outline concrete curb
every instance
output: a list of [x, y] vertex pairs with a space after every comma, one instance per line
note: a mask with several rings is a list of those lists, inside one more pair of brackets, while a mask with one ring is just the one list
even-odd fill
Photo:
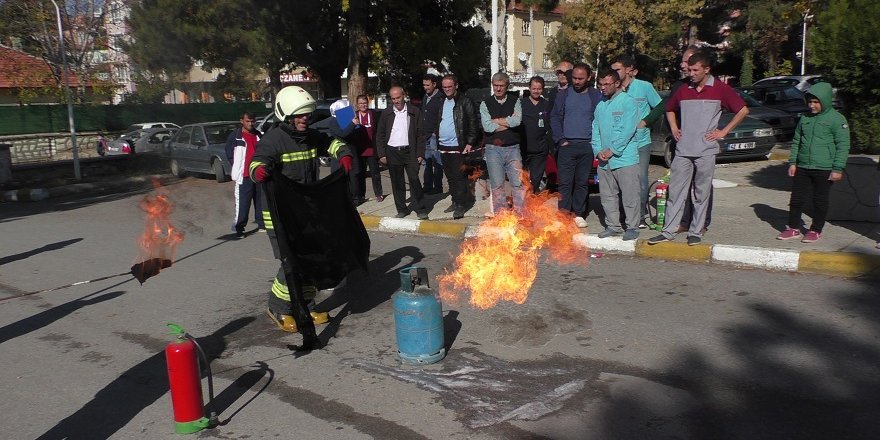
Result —
[[[704, 244], [689, 246], [683, 242], [667, 242], [651, 245], [645, 240], [624, 241], [619, 237], [599, 238], [594, 234], [581, 233], [574, 236], [573, 240], [579, 245], [592, 251], [676, 261], [729, 265], [741, 267], [792, 272], [803, 272], [845, 277], [880, 276], [880, 256], [849, 252], [802, 251], [717, 244]], [[474, 238], [481, 232], [478, 225], [442, 221], [402, 219], [361, 215], [362, 219], [368, 230], [457, 238]]]

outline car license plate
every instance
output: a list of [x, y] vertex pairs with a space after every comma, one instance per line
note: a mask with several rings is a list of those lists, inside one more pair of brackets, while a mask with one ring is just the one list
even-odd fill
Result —
[[730, 151], [737, 150], [754, 149], [755, 147], [755, 142], [746, 142], [744, 143], [733, 143], [729, 144], [727, 149]]

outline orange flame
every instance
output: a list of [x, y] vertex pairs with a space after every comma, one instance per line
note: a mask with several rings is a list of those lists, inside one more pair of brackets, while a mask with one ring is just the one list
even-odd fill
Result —
[[137, 241], [140, 251], [140, 256], [145, 260], [157, 259], [173, 261], [177, 246], [183, 241], [184, 234], [173, 226], [170, 221], [170, 217], [173, 207], [166, 194], [146, 195], [138, 205], [146, 214], [144, 230]]
[[469, 304], [481, 309], [491, 308], [501, 301], [510, 301], [520, 304], [524, 303], [537, 275], [537, 263], [542, 250], [546, 249], [550, 258], [563, 264], [588, 264], [589, 250], [577, 245], [573, 239], [580, 231], [573, 221], [573, 215], [558, 211], [556, 198], [545, 191], [536, 195], [530, 192], [528, 174], [524, 172], [522, 180], [526, 193], [522, 215], [506, 208], [481, 224], [477, 238], [462, 242], [460, 253], [454, 263], [456, 269], [438, 277], [441, 298], [448, 302], [456, 302], [459, 298], [459, 292], [469, 291]]

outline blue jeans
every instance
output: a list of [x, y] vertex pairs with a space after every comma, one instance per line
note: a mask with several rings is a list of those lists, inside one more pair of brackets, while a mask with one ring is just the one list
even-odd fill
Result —
[[484, 157], [487, 165], [492, 198], [493, 212], [498, 212], [507, 207], [506, 194], [504, 190], [505, 175], [509, 181], [512, 189], [514, 211], [522, 213], [524, 198], [524, 188], [522, 182], [522, 161], [519, 144], [506, 146], [486, 145]]
[[571, 212], [576, 216], [587, 218], [589, 192], [588, 179], [594, 157], [592, 148], [589, 140], [580, 140], [576, 141], [569, 141], [569, 145], [557, 147], [557, 162], [559, 182], [558, 186], [560, 198], [558, 204], [559, 210]]
[[423, 188], [425, 192], [433, 192], [435, 191], [442, 192], [443, 168], [441, 156], [437, 149], [436, 135], [432, 135], [428, 140], [424, 155], [424, 163], [425, 167], [423, 177], [424, 186]]

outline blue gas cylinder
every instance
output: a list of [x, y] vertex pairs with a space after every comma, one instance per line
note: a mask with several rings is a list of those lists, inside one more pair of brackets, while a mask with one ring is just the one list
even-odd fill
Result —
[[445, 355], [443, 321], [441, 303], [429, 285], [427, 269], [420, 267], [409, 267], [400, 271], [401, 288], [391, 297], [394, 309], [396, 336], [399, 356], [404, 362], [414, 364], [430, 364], [441, 360]]

